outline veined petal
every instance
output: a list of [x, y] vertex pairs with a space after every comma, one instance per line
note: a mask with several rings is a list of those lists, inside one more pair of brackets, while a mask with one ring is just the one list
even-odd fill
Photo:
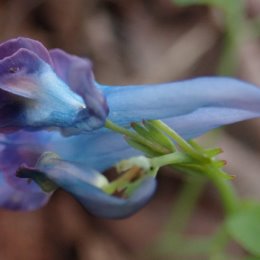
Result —
[[46, 204], [52, 193], [44, 193], [34, 182], [16, 177], [16, 172], [21, 164], [35, 165], [35, 164], [46, 144], [46, 141], [50, 138], [43, 132], [38, 132], [34, 134], [27, 132], [20, 131], [16, 133], [8, 135], [0, 135], [0, 162], [1, 160], [0, 169], [0, 207], [13, 210], [33, 210], [41, 207]]
[[39, 189], [38, 191], [34, 190], [35, 191], [29, 190], [22, 190], [15, 188], [7, 182], [6, 181], [2, 174], [0, 172], [0, 207], [3, 208], [11, 210], [34, 210], [39, 208], [45, 205], [48, 201], [52, 193], [48, 193], [48, 194], [43, 192]]
[[0, 135], [0, 162], [1, 160], [0, 169], [0, 173], [4, 176], [6, 181], [14, 188], [24, 191], [40, 191], [39, 187], [32, 182], [29, 182], [23, 179], [16, 177], [16, 172], [18, 168], [21, 164], [26, 164], [32, 166], [34, 166], [40, 155], [47, 147], [50, 139], [50, 135], [46, 132], [34, 132], [33, 134], [29, 132], [20, 131], [14, 134], [4, 135]]
[[142, 181], [139, 188], [134, 193], [131, 197], [127, 199], [119, 198], [109, 195], [102, 191], [99, 187], [105, 184], [104, 177], [96, 171], [86, 168], [79, 168], [68, 162], [47, 155], [38, 163], [38, 170], [45, 174], [47, 178], [48, 178], [62, 188], [70, 193], [92, 214], [100, 217], [109, 218], [122, 218], [133, 214], [147, 203], [154, 193], [156, 186], [156, 182], [154, 178], [148, 177]]
[[87, 59], [78, 57], [74, 55], [71, 55], [59, 49], [54, 49], [49, 51], [54, 65], [54, 69], [58, 76], [77, 94], [82, 97], [87, 107], [89, 116], [89, 123], [92, 129], [95, 129], [103, 126], [105, 120], [108, 114], [108, 107], [105, 99], [102, 93], [98, 89], [95, 84], [92, 69], [92, 63]]
[[12, 39], [0, 44], [0, 60], [6, 57], [12, 56], [15, 53], [21, 48], [29, 50], [36, 54], [36, 55], [44, 61], [52, 65], [52, 62], [49, 55], [48, 51], [43, 45], [43, 44], [38, 41], [31, 39], [23, 37], [17, 37], [19, 38]]
[[206, 77], [172, 83], [153, 85], [118, 87], [99, 86], [106, 95], [110, 110], [109, 119], [118, 124], [128, 127], [130, 122], [137, 122], [143, 120], [159, 119], [166, 120], [169, 125], [178, 131], [180, 135], [186, 134], [188, 138], [195, 137], [213, 128], [251, 118], [260, 116], [260, 89], [259, 89], [248, 83], [234, 79], [218, 77]]

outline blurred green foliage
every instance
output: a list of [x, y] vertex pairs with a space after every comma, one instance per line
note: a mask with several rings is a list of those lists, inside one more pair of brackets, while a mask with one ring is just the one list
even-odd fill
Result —
[[[229, 217], [227, 223], [227, 227], [230, 234], [234, 239], [252, 254], [260, 257], [260, 236], [259, 238], [260, 230], [260, 205], [251, 206], [243, 207], [235, 214]], [[252, 258], [255, 259], [260, 259], [258, 258]]]
[[222, 53], [219, 61], [218, 74], [223, 75], [233, 75], [236, 71], [237, 57], [237, 53], [243, 33], [244, 29], [244, 0], [171, 0], [176, 4], [181, 6], [198, 5], [207, 5], [212, 7], [221, 9], [224, 15], [225, 36], [224, 39]]

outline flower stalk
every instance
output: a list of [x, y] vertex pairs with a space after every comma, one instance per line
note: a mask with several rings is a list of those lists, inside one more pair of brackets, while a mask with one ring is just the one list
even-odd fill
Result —
[[[158, 168], [165, 166], [170, 166], [187, 174], [197, 175], [208, 178], [212, 182], [219, 192], [225, 211], [228, 215], [233, 213], [239, 207], [239, 202], [236, 194], [230, 181], [233, 178], [222, 170], [222, 168], [226, 163], [225, 161], [214, 158], [223, 151], [219, 148], [207, 149], [203, 148], [193, 140], [189, 141], [184, 140], [181, 136], [163, 122], [158, 120], [153, 120], [148, 122], [156, 129], [161, 130], [165, 135], [170, 137], [172, 140], [174, 151], [170, 153], [164, 151], [163, 155], [157, 156], [150, 158], [151, 167]], [[110, 121], [106, 121], [106, 127], [127, 137], [131, 138], [137, 142], [139, 142], [146, 148], [141, 151], [147, 151], [146, 155], [150, 155], [154, 152], [158, 152], [157, 148], [164, 146], [157, 140], [153, 143], [148, 131], [143, 131], [138, 124], [131, 124], [134, 130], [139, 129], [134, 132], [128, 129], [118, 126]], [[174, 143], [178, 145], [179, 149], [177, 149]], [[136, 145], [134, 148], [138, 148]], [[163, 150], [159, 151], [163, 153]]]

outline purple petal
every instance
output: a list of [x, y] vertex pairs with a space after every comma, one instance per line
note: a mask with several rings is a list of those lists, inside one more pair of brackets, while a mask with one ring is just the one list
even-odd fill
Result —
[[0, 162], [1, 160], [0, 169], [0, 207], [15, 210], [34, 210], [46, 204], [51, 194], [43, 192], [34, 182], [16, 177], [16, 171], [21, 164], [35, 165], [36, 162], [43, 150], [47, 140], [49, 140], [49, 136], [43, 132], [38, 132], [33, 134], [20, 131], [20, 132], [6, 136], [0, 134]]
[[1, 115], [0, 128], [2, 128], [2, 132], [21, 129], [36, 130], [40, 128], [57, 127], [61, 128], [65, 133], [67, 129], [70, 134], [74, 131], [79, 132], [91, 129], [91, 122], [89, 122], [88, 112], [81, 97], [69, 89], [69, 88], [63, 81], [59, 79], [53, 71], [50, 66], [33, 53], [25, 49], [21, 49], [13, 55], [0, 61], [0, 88], [3, 92], [3, 98]]
[[2, 59], [11, 56], [17, 52], [19, 50], [23, 48], [31, 51], [44, 61], [52, 65], [52, 63], [47, 49], [38, 41], [27, 38], [21, 37], [18, 38], [9, 40], [1, 44], [0, 45], [0, 59]]
[[[72, 55], [68, 54], [63, 51], [58, 49], [54, 49], [49, 51], [53, 62], [55, 71], [60, 78], [75, 92], [83, 98], [88, 109], [91, 123], [93, 130], [102, 126], [106, 118], [108, 113], [108, 107], [103, 95], [97, 88], [94, 81], [91, 62], [87, 59], [82, 58]], [[84, 114], [81, 115], [84, 116]]]
[[32, 182], [28, 182], [25, 180], [16, 177], [16, 171], [21, 164], [26, 164], [32, 166], [36, 163], [40, 155], [47, 147], [47, 143], [50, 139], [50, 134], [43, 132], [39, 132], [32, 134], [28, 132], [19, 131], [19, 132], [15, 134], [5, 135], [0, 135], [0, 173], [4, 176], [6, 181], [14, 188], [25, 191], [35, 191], [40, 192], [39, 187]]
[[39, 192], [40, 193], [34, 192], [22, 191], [15, 189], [10, 186], [6, 186], [4, 187], [0, 187], [0, 207], [3, 208], [11, 210], [22, 210], [26, 211], [35, 210], [44, 206], [48, 201], [50, 197], [50, 194]]
[[36, 92], [39, 91], [34, 81], [26, 75], [32, 75], [40, 71], [43, 61], [40, 59], [32, 52], [25, 49], [21, 49], [11, 56], [7, 57], [0, 61], [0, 89], [9, 93], [17, 95], [22, 97], [31, 99], [37, 97], [38, 93]]
[[29, 190], [23, 191], [25, 190], [20, 190], [11, 186], [4, 178], [0, 172], [0, 207], [3, 208], [11, 210], [34, 210], [39, 208], [45, 205], [48, 201], [51, 195], [51, 193], [45, 193], [41, 191], [33, 191]]

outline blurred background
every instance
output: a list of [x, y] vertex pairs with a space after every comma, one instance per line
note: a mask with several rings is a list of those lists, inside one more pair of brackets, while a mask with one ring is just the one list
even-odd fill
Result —
[[[260, 0], [254, 0], [125, 0], [0, 0], [0, 41], [19, 36], [26, 36], [40, 40], [49, 48], [61, 48], [71, 53], [89, 57], [93, 62], [96, 79], [102, 83], [115, 85], [172, 81], [204, 75], [232, 75], [260, 86]], [[46, 207], [34, 212], [12, 212], [0, 209], [0, 259], [7, 260], [19, 259], [24, 260], [87, 260], [176, 259], [208, 259], [202, 254], [197, 258], [191, 249], [190, 255], [182, 256], [178, 255], [178, 249], [184, 245], [178, 243], [174, 234], [176, 223], [181, 225], [181, 220], [173, 214], [176, 210], [174, 204], [183, 185], [184, 181], [178, 173], [173, 174], [169, 169], [163, 169], [160, 174], [158, 191], [151, 203], [134, 216], [124, 220], [102, 220], [91, 216], [69, 195], [61, 191], [57, 192]], [[224, 151], [224, 157], [228, 162], [226, 170], [237, 177], [234, 181], [241, 196], [260, 199], [260, 163], [259, 159], [260, 147], [260, 120], [252, 120], [230, 126], [205, 137], [200, 141], [208, 145], [221, 146]], [[186, 236], [191, 238], [212, 234], [222, 219], [222, 209], [218, 200], [218, 195], [212, 186], [208, 185], [197, 192], [193, 203], [198, 202], [190, 218], [189, 224], [185, 231]], [[245, 253], [236, 244], [230, 244], [230, 250], [239, 256]]]

